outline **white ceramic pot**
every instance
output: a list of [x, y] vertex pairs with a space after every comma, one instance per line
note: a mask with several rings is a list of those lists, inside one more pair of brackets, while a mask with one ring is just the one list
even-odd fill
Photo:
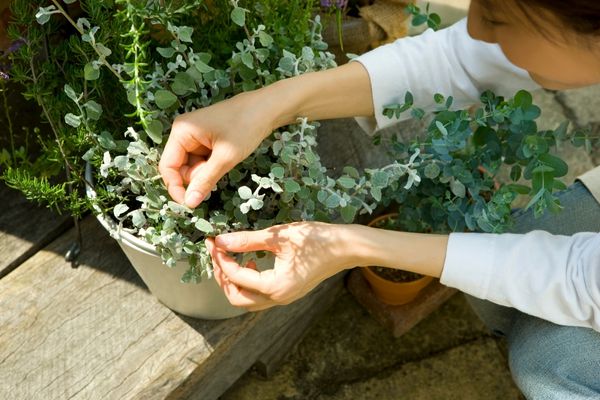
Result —
[[181, 283], [180, 279], [188, 268], [188, 263], [179, 261], [174, 268], [167, 267], [163, 262], [153, 246], [127, 232], [116, 232], [112, 230], [105, 216], [100, 215], [96, 217], [116, 240], [127, 257], [152, 294], [167, 307], [181, 314], [195, 318], [210, 319], [222, 319], [234, 317], [246, 313], [244, 309], [235, 307], [230, 304], [223, 292], [214, 279], [204, 279], [199, 283]]
[[[188, 268], [188, 264], [184, 262], [178, 262], [174, 268], [167, 267], [162, 261], [154, 246], [131, 234], [119, 229], [118, 225], [109, 217], [98, 214], [97, 219], [102, 225], [118, 243], [125, 254], [152, 294], [167, 307], [181, 314], [195, 318], [210, 319], [222, 319], [234, 317], [244, 314], [246, 310], [231, 305], [214, 279], [204, 279], [199, 284], [188, 283], [181, 283], [180, 279]], [[273, 266], [273, 257], [265, 257], [257, 262], [259, 269], [265, 269]], [[91, 168], [86, 168], [86, 178], [89, 182], [93, 182]], [[96, 197], [93, 188], [87, 187], [87, 197]]]

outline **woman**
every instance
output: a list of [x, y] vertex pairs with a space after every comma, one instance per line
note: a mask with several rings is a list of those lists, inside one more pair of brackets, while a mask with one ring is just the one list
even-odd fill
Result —
[[[490, 328], [508, 338], [511, 370], [517, 384], [528, 398], [559, 399], [600, 398], [600, 233], [576, 233], [600, 231], [600, 205], [591, 193], [600, 193], [600, 168], [581, 177], [586, 186], [578, 182], [562, 194], [563, 214], [535, 219], [526, 211], [516, 215], [517, 231], [529, 234], [474, 234], [426, 235], [380, 230], [357, 225], [340, 225], [306, 222], [272, 227], [261, 231], [226, 234], [206, 241], [214, 261], [215, 277], [232, 304], [256, 311], [300, 298], [326, 278], [353, 266], [379, 265], [439, 277], [443, 283], [485, 301], [472, 299], [472, 304]], [[393, 122], [382, 115], [384, 105], [401, 101], [406, 91], [413, 92], [416, 107], [434, 109], [433, 94], [453, 95], [458, 106], [474, 104], [484, 89], [511, 96], [518, 89], [561, 89], [600, 84], [600, 3], [596, 0], [473, 0], [468, 19], [440, 32], [427, 32], [419, 37], [402, 39], [361, 56], [357, 61], [332, 70], [292, 78], [177, 118], [159, 166], [173, 200], [195, 207], [227, 171], [250, 154], [273, 129], [294, 122], [299, 115], [313, 120], [357, 116], [364, 129], [371, 133]], [[276, 255], [275, 269], [263, 272], [238, 266], [226, 253], [256, 251], [268, 250]]]

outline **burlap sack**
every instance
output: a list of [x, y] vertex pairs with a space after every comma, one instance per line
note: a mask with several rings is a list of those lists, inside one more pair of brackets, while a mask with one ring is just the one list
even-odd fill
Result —
[[406, 36], [408, 32], [408, 27], [410, 16], [406, 11], [406, 6], [412, 1], [408, 0], [376, 0], [372, 5], [360, 8], [360, 16], [369, 23], [371, 32], [383, 31], [385, 35], [384, 39], [379, 39], [380, 35], [375, 34], [370, 36], [372, 37], [371, 47], [373, 48], [386, 43], [392, 42], [397, 39]]

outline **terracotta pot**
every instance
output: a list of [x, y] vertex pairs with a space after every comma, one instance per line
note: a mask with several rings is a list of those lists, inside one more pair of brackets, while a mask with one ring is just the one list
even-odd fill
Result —
[[[408, 303], [415, 299], [418, 294], [435, 279], [429, 276], [423, 276], [422, 278], [409, 282], [395, 282], [385, 279], [374, 272], [371, 267], [361, 268], [362, 274], [369, 283], [376, 297], [381, 301], [390, 305], [400, 305]], [[398, 214], [393, 213], [381, 216], [370, 222], [367, 226], [375, 227], [383, 221], [395, 218]]]

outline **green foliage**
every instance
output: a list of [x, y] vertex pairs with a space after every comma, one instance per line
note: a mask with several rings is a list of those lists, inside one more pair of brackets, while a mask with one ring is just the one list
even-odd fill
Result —
[[430, 7], [430, 3], [427, 3], [424, 13], [419, 7], [412, 3], [409, 3], [406, 8], [406, 12], [412, 16], [412, 20], [411, 22], [412, 26], [419, 26], [425, 24], [430, 28], [434, 30], [438, 30], [441, 25], [441, 18], [438, 14], [434, 13], [430, 13], [429, 9]]
[[67, 183], [51, 184], [47, 178], [31, 176], [29, 172], [25, 169], [16, 169], [9, 166], [3, 173], [3, 179], [7, 186], [21, 190], [27, 199], [47, 206], [54, 209], [59, 212], [68, 204], [72, 214], [76, 216], [81, 216], [88, 206], [87, 199], [82, 198], [73, 192], [69, 193], [67, 190]]
[[[26, 35], [27, 44], [12, 55], [13, 78], [26, 87], [24, 95], [40, 104], [49, 129], [38, 135], [43, 154], [26, 161], [18, 149], [0, 153], [0, 162], [8, 166], [2, 178], [34, 199], [78, 215], [89, 209], [112, 217], [121, 228], [154, 244], [168, 267], [183, 259], [191, 266], [182, 279], [193, 283], [213, 273], [203, 239], [223, 232], [254, 229], [301, 220], [352, 222], [358, 215], [372, 212], [380, 203], [400, 202], [407, 229], [420, 230], [427, 226], [437, 230], [479, 229], [498, 232], [506, 224], [514, 194], [524, 188], [512, 184], [495, 191], [492, 178], [502, 163], [515, 166], [512, 176], [531, 180], [535, 211], [560, 207], [550, 193], [561, 186], [557, 178], [566, 172], [564, 163], [547, 153], [557, 137], [567, 137], [566, 127], [539, 134], [534, 122], [540, 112], [524, 91], [508, 102], [487, 93], [482, 96], [483, 107], [473, 117], [465, 111], [449, 111], [453, 99], [435, 96], [441, 110], [434, 116], [424, 139], [408, 145], [396, 141], [390, 144], [397, 161], [381, 168], [360, 172], [351, 167], [344, 168], [342, 177], [330, 178], [317, 153], [315, 136], [318, 123], [309, 124], [305, 119], [274, 132], [257, 150], [227, 174], [199, 207], [193, 210], [169, 200], [157, 166], [174, 117], [292, 76], [333, 67], [335, 63], [322, 39], [319, 19], [311, 20], [311, 2], [196, 0], [81, 0], [81, 18], [72, 17], [58, 0], [14, 0], [14, 11], [19, 29], [12, 28], [13, 36]], [[394, 118], [409, 110], [416, 118], [424, 118], [424, 111], [414, 108], [412, 96], [407, 94], [404, 105], [391, 105], [385, 114]], [[88, 201], [81, 193], [89, 183], [84, 174], [87, 161], [93, 166], [96, 196]], [[578, 133], [573, 136], [578, 145], [591, 145], [586, 136]]]
[[[394, 157], [400, 161], [409, 157], [409, 153], [418, 149], [421, 153], [421, 160], [416, 169], [422, 181], [408, 190], [400, 190], [398, 183], [386, 186], [382, 196], [384, 204], [396, 203], [400, 205], [398, 223], [402, 228], [414, 231], [430, 231], [441, 232], [473, 230], [488, 232], [501, 232], [510, 227], [512, 206], [518, 195], [527, 195], [531, 199], [526, 208], [533, 208], [537, 217], [547, 210], [555, 213], [561, 209], [560, 203], [553, 193], [566, 187], [558, 178], [565, 176], [568, 170], [567, 164], [558, 157], [550, 153], [559, 141], [571, 139], [572, 143], [583, 145], [585, 134], [579, 131], [567, 133], [567, 124], [563, 123], [557, 129], [539, 131], [535, 120], [540, 116], [540, 109], [534, 104], [530, 93], [521, 90], [511, 100], [499, 97], [488, 91], [482, 94], [480, 107], [470, 112], [463, 110], [450, 110], [453, 100], [436, 93], [434, 100], [441, 107], [432, 117], [424, 134], [408, 144], [398, 142], [397, 137], [392, 137], [389, 147]], [[408, 93], [403, 104], [397, 104], [386, 107], [384, 114], [391, 118], [396, 118], [411, 108], [413, 99]], [[502, 184], [496, 179], [503, 166], [509, 166], [511, 183]]]
[[[62, 184], [55, 186], [36, 178], [35, 171], [4, 176], [32, 197], [79, 214], [84, 207], [114, 218], [120, 228], [144, 238], [156, 247], [167, 265], [172, 267], [179, 260], [187, 260], [191, 268], [181, 279], [194, 282], [211, 275], [210, 260], [203, 241], [206, 236], [234, 230], [259, 229], [275, 224], [303, 220], [339, 221], [352, 222], [356, 216], [374, 210], [386, 184], [396, 182], [408, 187], [419, 180], [414, 167], [416, 155], [406, 163], [394, 163], [380, 170], [366, 170], [362, 176], [353, 167], [337, 180], [329, 177], [316, 152], [316, 125], [301, 119], [295, 124], [275, 132], [251, 155], [228, 174], [198, 208], [192, 210], [170, 200], [158, 170], [158, 163], [172, 121], [179, 114], [210, 105], [244, 91], [252, 90], [291, 76], [334, 67], [335, 63], [321, 37], [319, 19], [312, 21], [305, 3], [288, 2], [289, 7], [273, 2], [215, 2], [210, 6], [197, 0], [163, 2], [158, 0], [101, 2], [92, 0], [80, 2], [85, 15], [75, 21], [55, 0], [48, 6], [42, 1], [32, 3], [18, 0], [16, 6], [20, 23], [31, 23], [30, 44], [14, 57], [19, 79], [28, 88], [25, 95], [41, 104], [52, 135], [41, 140], [54, 165], [66, 165], [68, 173]], [[58, 15], [70, 20], [75, 33], [52, 49], [47, 60], [38, 52], [46, 38], [58, 37], [63, 28]], [[96, 195], [87, 203], [78, 196], [87, 182], [83, 172], [86, 160], [93, 166]], [[198, 36], [198, 32], [206, 33], [206, 18], [231, 33], [228, 38], [217, 36], [214, 43]], [[227, 60], [223, 58], [223, 44], [227, 40], [230, 50]], [[220, 19], [224, 15], [232, 22], [226, 29]], [[80, 189], [69, 192], [65, 190], [69, 185]], [[207, 15], [194, 13], [198, 9], [206, 11]]]

